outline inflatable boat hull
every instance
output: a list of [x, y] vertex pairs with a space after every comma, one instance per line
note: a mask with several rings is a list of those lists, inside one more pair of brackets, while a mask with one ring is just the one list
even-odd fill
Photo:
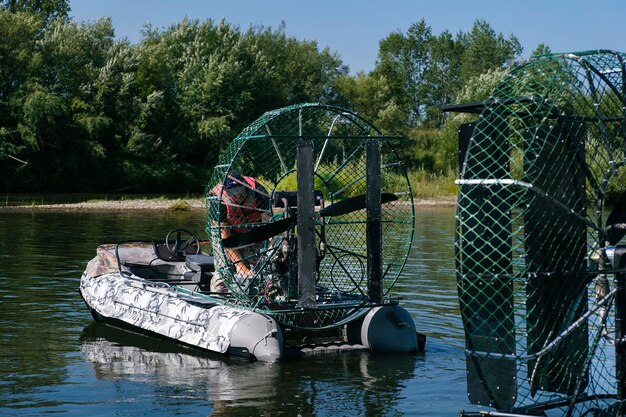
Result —
[[171, 339], [184, 344], [218, 353], [239, 355], [266, 362], [275, 362], [282, 358], [283, 341], [281, 329], [272, 318], [256, 312], [244, 310], [186, 294], [175, 287], [152, 285], [144, 281], [123, 277], [116, 273], [111, 273], [91, 278], [84, 273], [81, 279], [80, 292], [95, 319], [121, 327], [133, 329]]

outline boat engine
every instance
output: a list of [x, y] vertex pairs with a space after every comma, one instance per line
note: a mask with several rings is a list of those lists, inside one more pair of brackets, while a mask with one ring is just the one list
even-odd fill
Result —
[[296, 243], [294, 239], [282, 236], [277, 236], [272, 239], [272, 246], [279, 248], [278, 250], [272, 253], [266, 253], [266, 271], [263, 294], [265, 298], [270, 298], [279, 301], [285, 301], [289, 299], [289, 288], [297, 286], [296, 277], [297, 266], [294, 263], [295, 258], [294, 256]]

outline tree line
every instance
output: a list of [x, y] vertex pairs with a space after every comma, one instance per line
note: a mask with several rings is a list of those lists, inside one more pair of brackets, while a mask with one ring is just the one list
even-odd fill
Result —
[[497, 34], [486, 21], [476, 20], [470, 32], [435, 34], [423, 18], [404, 32], [393, 32], [380, 41], [375, 69], [352, 75], [337, 53], [318, 47], [317, 43], [286, 36], [284, 25], [274, 29], [257, 25], [245, 30], [223, 21], [185, 19], [164, 30], [145, 25], [138, 44], [116, 39], [110, 17], [80, 24], [68, 17], [70, 10], [67, 0], [0, 0], [0, 186], [7, 192], [154, 192], [201, 193], [221, 150], [247, 125], [268, 110], [302, 102], [321, 102], [342, 106], [357, 111], [385, 133], [402, 134], [411, 139], [413, 145], [402, 151], [411, 168], [444, 175], [456, 166], [455, 142], [446, 131], [446, 118], [440, 107], [482, 92], [485, 74], [494, 74], [496, 80], [523, 52], [517, 37]]

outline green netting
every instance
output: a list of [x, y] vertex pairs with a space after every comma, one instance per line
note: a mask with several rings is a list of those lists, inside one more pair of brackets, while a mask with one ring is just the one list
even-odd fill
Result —
[[622, 337], [616, 325], [615, 297], [619, 274], [611, 274], [606, 240], [604, 203], [607, 190], [624, 164], [626, 92], [624, 54], [605, 50], [580, 53], [544, 56], [513, 69], [484, 104], [477, 120], [469, 126], [471, 135], [459, 183], [456, 235], [457, 278], [461, 312], [465, 330], [469, 398], [472, 403], [487, 405], [505, 411], [527, 414], [568, 415], [623, 415], [623, 394], [620, 384], [621, 367], [616, 365], [616, 341]]
[[[336, 216], [319, 216], [320, 210], [346, 199], [364, 195], [367, 190], [367, 146], [373, 142], [380, 146], [380, 189], [382, 193], [393, 193], [398, 199], [381, 205], [383, 296], [387, 295], [403, 269], [412, 242], [414, 211], [411, 191], [404, 166], [392, 146], [399, 138], [382, 136], [380, 132], [356, 114], [340, 108], [317, 104], [304, 104], [267, 112], [240, 133], [221, 155], [206, 190], [207, 220], [206, 227], [212, 243], [217, 271], [228, 290], [226, 301], [245, 308], [253, 308], [274, 316], [281, 324], [291, 327], [315, 329], [337, 326], [362, 314], [372, 305], [367, 278], [368, 264], [367, 214], [364, 208]], [[296, 221], [288, 230], [239, 250], [239, 259], [222, 243], [225, 236], [246, 233], [269, 224], [296, 218], [299, 203], [295, 205], [298, 180], [298, 146], [305, 141], [312, 143], [313, 157], [310, 165], [313, 172], [315, 193], [322, 198], [317, 201], [314, 218], [315, 274], [315, 304], [302, 309], [298, 270]], [[238, 172], [246, 179], [253, 178], [262, 186], [264, 198], [259, 201], [241, 203], [245, 212], [253, 206], [262, 216], [251, 219], [243, 216], [240, 224], [233, 225], [225, 222], [223, 205], [230, 204], [223, 188], [229, 173]], [[292, 192], [293, 201], [286, 210], [279, 196], [282, 191]], [[240, 271], [240, 263], [247, 266], [253, 271], [246, 275]]]

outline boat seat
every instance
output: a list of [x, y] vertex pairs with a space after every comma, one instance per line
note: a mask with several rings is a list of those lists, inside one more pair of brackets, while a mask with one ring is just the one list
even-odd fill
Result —
[[192, 270], [184, 274], [185, 279], [189, 279], [197, 283], [201, 291], [210, 291], [210, 283], [215, 269], [213, 256], [211, 256], [204, 254], [199, 254], [195, 255], [187, 255], [185, 261], [185, 265]]
[[215, 271], [214, 262], [214, 257], [204, 254], [198, 254], [196, 255], [187, 255], [185, 261], [187, 267], [196, 272], [211, 272]]

